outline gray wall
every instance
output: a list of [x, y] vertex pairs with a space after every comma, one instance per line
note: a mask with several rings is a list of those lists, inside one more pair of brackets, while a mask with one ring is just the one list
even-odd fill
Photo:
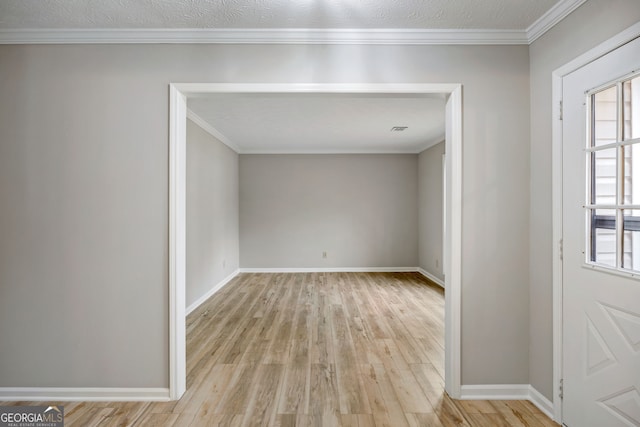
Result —
[[[240, 222], [241, 268], [271, 267], [282, 268], [325, 267], [416, 267], [418, 254], [417, 155], [240, 155]], [[325, 250], [328, 258], [321, 257]]]
[[[0, 185], [0, 339], [0, 386], [168, 387], [168, 102], [169, 82], [318, 83], [462, 83], [464, 92], [463, 149], [462, 380], [464, 384], [528, 383], [529, 371], [529, 261], [529, 53], [528, 46], [182, 45], [0, 45]], [[38, 351], [46, 343], [47, 353]]]
[[187, 307], [204, 295], [225, 278], [239, 268], [239, 246], [238, 155], [232, 150], [191, 121], [187, 119], [187, 164], [186, 233], [187, 237], [186, 278], [186, 303]]
[[419, 267], [436, 277], [444, 281], [443, 260], [443, 234], [444, 230], [443, 215], [444, 196], [443, 191], [443, 172], [442, 157], [445, 152], [445, 143], [442, 142], [420, 153], [418, 161], [418, 182], [419, 228]]
[[551, 74], [556, 69], [640, 20], [640, 3], [636, 0], [589, 0], [560, 23], [532, 44], [530, 49], [531, 122], [530, 235], [530, 357], [530, 380], [532, 385], [549, 399], [553, 396], [552, 372], [553, 366], [552, 325], [552, 230], [551, 180], [552, 100]]

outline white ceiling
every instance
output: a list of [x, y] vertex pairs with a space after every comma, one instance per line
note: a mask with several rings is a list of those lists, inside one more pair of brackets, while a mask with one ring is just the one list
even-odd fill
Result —
[[[239, 153], [416, 153], [442, 140], [444, 136], [445, 94], [404, 95], [366, 94], [210, 94], [188, 100], [188, 109], [205, 122], [204, 127]], [[390, 131], [393, 126], [408, 126], [406, 130], [399, 132]]]
[[389, 29], [469, 29], [526, 30], [559, 0], [1, 0], [0, 5], [0, 29], [75, 29], [98, 28], [106, 29], [121, 28], [216, 28], [235, 29], [242, 28], [265, 29], [299, 28], [368, 29], [382, 28]]

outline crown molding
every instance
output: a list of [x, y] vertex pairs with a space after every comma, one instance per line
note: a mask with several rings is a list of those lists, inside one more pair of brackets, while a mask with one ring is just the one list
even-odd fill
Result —
[[526, 29], [526, 36], [528, 45], [532, 43], [557, 24], [572, 12], [586, 2], [586, 0], [561, 0], [530, 26]]
[[409, 29], [168, 29], [0, 29], [0, 44], [149, 44], [172, 43], [245, 44], [338, 44], [373, 45], [501, 45], [528, 44], [527, 33], [523, 30], [493, 30], [439, 29], [435, 30]]
[[228, 147], [229, 148], [238, 154], [240, 154], [240, 148], [205, 120], [191, 110], [187, 108], [187, 118], [189, 119], [205, 131]]
[[124, 28], [100, 29], [0, 29], [0, 44], [178, 44], [182, 43], [217, 44], [335, 44], [372, 45], [525, 45], [530, 44], [549, 30], [587, 0], [561, 0], [525, 30], [467, 29], [307, 29], [303, 28], [281, 29], [224, 29], [152, 28], [140, 29]]

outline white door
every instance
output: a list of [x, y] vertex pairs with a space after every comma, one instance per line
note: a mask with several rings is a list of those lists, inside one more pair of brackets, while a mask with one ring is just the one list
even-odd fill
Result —
[[569, 427], [597, 427], [640, 426], [640, 76], [632, 72], [640, 69], [640, 39], [636, 39], [563, 78], [563, 339], [563, 423]]

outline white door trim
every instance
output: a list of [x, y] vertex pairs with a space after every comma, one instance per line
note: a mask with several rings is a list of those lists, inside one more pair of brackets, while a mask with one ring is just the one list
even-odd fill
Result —
[[554, 386], [553, 397], [554, 420], [561, 423], [562, 419], [562, 401], [559, 397], [559, 387], [562, 376], [562, 348], [563, 344], [562, 331], [562, 280], [561, 243], [563, 237], [562, 222], [562, 202], [563, 198], [562, 189], [562, 174], [563, 170], [562, 149], [563, 144], [562, 137], [563, 128], [561, 119], [562, 85], [563, 78], [574, 71], [592, 62], [634, 39], [640, 36], [640, 23], [637, 23], [597, 46], [556, 70], [552, 74], [552, 183], [553, 265], [553, 382]]
[[185, 323], [186, 309], [186, 173], [186, 122], [187, 110], [186, 97], [174, 85], [170, 85], [169, 174], [169, 277], [169, 382], [170, 399], [177, 400], [186, 392], [186, 327]]
[[445, 93], [450, 95], [450, 133], [446, 139], [448, 180], [445, 200], [449, 214], [446, 250], [448, 260], [445, 271], [446, 285], [445, 306], [445, 387], [451, 398], [459, 398], [461, 393], [461, 312], [462, 196], [462, 84], [264, 84], [172, 83], [170, 87], [169, 165], [170, 169], [169, 197], [170, 257], [169, 273], [170, 349], [169, 365], [170, 381], [170, 397], [178, 400], [186, 390], [186, 351], [185, 305], [186, 219], [185, 215], [186, 185], [186, 97], [194, 95], [208, 93], [412, 93], [418, 94]]

